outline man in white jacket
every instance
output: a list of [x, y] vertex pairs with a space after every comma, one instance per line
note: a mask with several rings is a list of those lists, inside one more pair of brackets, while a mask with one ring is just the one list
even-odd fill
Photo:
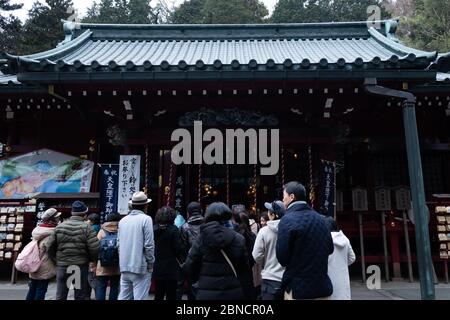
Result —
[[264, 300], [282, 300], [283, 296], [283, 292], [281, 288], [282, 279], [285, 269], [279, 263], [276, 256], [276, 246], [278, 234], [278, 225], [285, 211], [282, 201], [276, 201], [271, 204], [266, 202], [265, 206], [269, 211], [269, 220], [267, 223], [267, 227], [260, 229], [256, 239], [252, 253], [255, 262], [262, 267], [261, 276], [262, 276], [261, 299]]
[[354, 262], [356, 257], [349, 240], [339, 228], [333, 218], [327, 217], [326, 219], [331, 231], [334, 247], [333, 254], [330, 255], [328, 261], [328, 274], [333, 286], [333, 293], [329, 300], [351, 300], [351, 295], [350, 280], [348, 266]]
[[154, 244], [153, 223], [151, 217], [146, 214], [147, 207], [151, 200], [142, 192], [138, 192], [134, 194], [130, 203], [132, 209], [130, 213], [120, 221], [118, 231], [119, 253], [120, 269], [121, 275], [119, 300], [144, 300], [148, 298], [151, 282], [151, 275], [155, 258], [154, 255]]

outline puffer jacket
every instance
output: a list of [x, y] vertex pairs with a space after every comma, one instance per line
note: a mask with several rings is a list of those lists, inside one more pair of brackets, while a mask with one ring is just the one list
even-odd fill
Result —
[[[120, 275], [120, 268], [119, 266], [115, 267], [102, 267], [100, 261], [98, 261], [96, 269], [96, 276], [111, 276]], [[113, 233], [117, 233], [118, 231], [118, 226], [119, 222], [107, 222], [102, 225], [100, 230], [98, 233], [97, 237], [99, 241], [106, 237], [106, 232]]]
[[32, 239], [38, 241], [41, 260], [41, 264], [39, 268], [36, 272], [29, 274], [30, 279], [37, 280], [47, 280], [51, 279], [56, 276], [56, 267], [54, 261], [50, 257], [48, 253], [49, 249], [48, 245], [49, 243], [50, 237], [54, 232], [55, 228], [49, 227], [37, 226], [32, 232]]
[[[251, 270], [249, 266], [244, 237], [232, 230], [214, 221], [202, 225], [200, 235], [190, 251], [183, 268], [186, 273], [190, 275], [193, 283], [198, 280], [195, 286], [197, 289], [196, 300], [232, 300], [251, 299], [253, 294], [253, 286], [251, 278]], [[231, 261], [237, 273], [237, 278], [231, 267], [221, 252], [221, 248], [224, 251]]]
[[62, 223], [55, 228], [55, 232], [50, 237], [49, 242], [50, 250], [49, 250], [51, 257], [56, 259], [57, 266], [84, 265], [90, 262], [96, 262], [98, 258], [99, 244], [96, 234], [90, 225], [84, 222], [83, 217], [72, 216], [70, 219]]

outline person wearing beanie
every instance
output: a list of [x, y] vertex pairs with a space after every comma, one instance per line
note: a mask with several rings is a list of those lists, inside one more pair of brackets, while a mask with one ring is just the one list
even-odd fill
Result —
[[32, 231], [32, 239], [39, 242], [39, 250], [41, 259], [41, 263], [37, 271], [29, 274], [30, 281], [29, 284], [29, 289], [26, 300], [45, 300], [46, 293], [48, 288], [49, 281], [56, 276], [56, 267], [54, 262], [49, 255], [49, 240], [60, 220], [61, 213], [54, 208], [50, 208], [44, 212], [41, 218], [42, 222]]
[[200, 233], [199, 237], [192, 247], [183, 268], [186, 273], [190, 275], [196, 289], [196, 300], [235, 300], [252, 299], [253, 284], [251, 278], [251, 270], [249, 266], [244, 237], [236, 232], [224, 226], [221, 222], [226, 221], [231, 219], [231, 210], [226, 204], [219, 202], [215, 202], [208, 206], [205, 215], [205, 222], [200, 228]]
[[76, 272], [79, 272], [81, 279], [80, 286], [75, 286], [75, 300], [85, 300], [89, 299], [88, 295], [89, 287], [88, 279], [89, 263], [96, 262], [98, 257], [99, 243], [96, 234], [90, 225], [85, 222], [88, 211], [88, 207], [81, 201], [75, 201], [72, 206], [71, 218], [57, 226], [49, 239], [49, 252], [51, 256], [56, 262], [57, 269], [56, 271], [57, 285], [56, 300], [67, 300], [69, 290], [67, 283], [68, 278]]

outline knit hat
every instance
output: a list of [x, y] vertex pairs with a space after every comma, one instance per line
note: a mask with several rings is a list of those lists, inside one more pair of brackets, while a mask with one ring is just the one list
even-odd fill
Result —
[[88, 207], [86, 206], [84, 202], [80, 201], [75, 201], [72, 205], [72, 216], [84, 216], [86, 215], [88, 211]]

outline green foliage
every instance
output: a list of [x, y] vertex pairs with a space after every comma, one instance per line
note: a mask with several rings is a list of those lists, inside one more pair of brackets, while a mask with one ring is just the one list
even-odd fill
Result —
[[376, 5], [380, 7], [380, 19], [386, 18], [388, 14], [381, 4], [381, 0], [361, 0], [357, 1], [353, 0], [318, 0], [314, 1], [308, 0], [279, 0], [274, 10], [271, 21], [275, 23], [302, 23], [325, 22], [335, 21], [335, 22], [358, 21], [367, 21], [371, 14], [367, 12], [369, 6]]
[[180, 24], [198, 24], [202, 23], [209, 24], [230, 24], [263, 23], [268, 14], [268, 10], [263, 3], [257, 0], [190, 0], [184, 2], [173, 11], [169, 18], [169, 22]]
[[11, 15], [7, 16], [4, 16], [3, 13], [8, 13], [18, 9], [22, 8], [23, 4], [11, 4], [9, 0], [0, 0], [0, 52], [20, 53], [19, 45], [21, 41], [22, 23], [18, 18]]
[[100, 3], [96, 2], [89, 8], [86, 16], [83, 20], [83, 22], [92, 23], [108, 23], [137, 24], [146, 24], [155, 22], [155, 15], [150, 5], [150, 1], [146, 0], [101, 0]]
[[73, 6], [72, 0], [46, 0], [46, 4], [36, 1], [29, 12], [29, 16], [24, 26], [23, 33], [23, 44], [22, 51], [27, 54], [44, 51], [56, 47], [57, 45], [64, 37], [61, 19], [67, 19], [71, 14], [68, 13], [68, 9]]
[[410, 41], [417, 47], [425, 50], [445, 52], [450, 51], [450, 1], [446, 0], [415, 0], [415, 14], [411, 21], [411, 33], [409, 37]]

